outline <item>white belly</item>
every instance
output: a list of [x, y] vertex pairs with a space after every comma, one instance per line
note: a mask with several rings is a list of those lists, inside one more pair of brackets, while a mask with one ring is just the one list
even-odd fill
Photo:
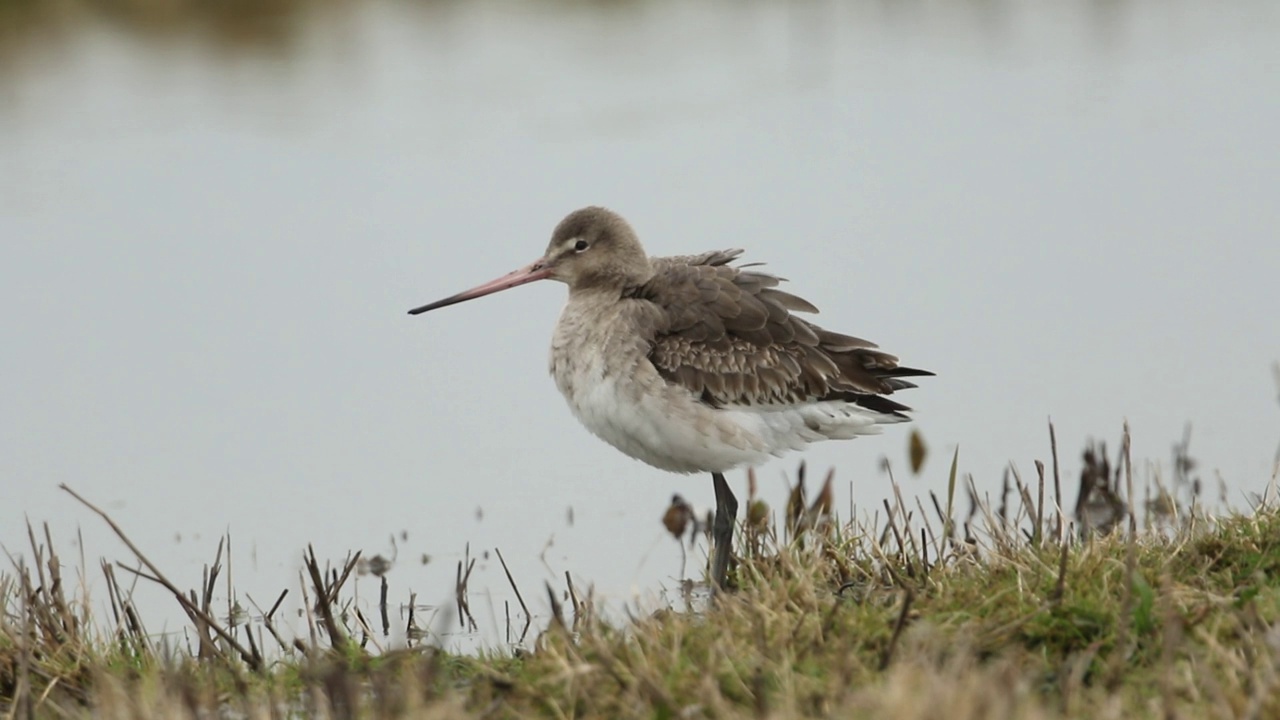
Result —
[[761, 464], [771, 458], [820, 440], [849, 438], [879, 432], [879, 424], [899, 420], [843, 402], [818, 402], [789, 405], [713, 408], [698, 401], [689, 391], [662, 378], [647, 357], [648, 340], [599, 331], [610, 323], [566, 323], [563, 319], [554, 336], [551, 355], [551, 373], [574, 415], [588, 430], [627, 455], [661, 469], [678, 473], [719, 472]]
[[587, 362], [570, 377], [557, 375], [558, 384], [575, 416], [588, 430], [625, 454], [660, 469], [681, 473], [718, 472], [760, 463], [768, 458], [770, 450], [761, 439], [715, 411], [693, 402], [686, 391], [667, 387], [651, 368], [652, 379], [643, 371], [620, 375], [599, 373], [601, 362]]

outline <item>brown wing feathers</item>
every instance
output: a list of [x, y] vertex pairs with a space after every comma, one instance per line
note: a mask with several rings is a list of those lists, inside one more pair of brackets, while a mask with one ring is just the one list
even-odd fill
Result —
[[886, 414], [900, 414], [910, 408], [882, 396], [915, 385], [901, 378], [933, 374], [926, 371], [901, 367], [894, 356], [876, 349], [875, 343], [829, 331], [794, 316], [791, 312], [818, 312], [810, 302], [777, 288], [781, 280], [773, 275], [726, 266], [740, 255], [740, 251], [716, 251], [694, 256], [654, 259], [655, 275], [646, 285], [627, 294], [657, 303], [665, 314], [666, 325], [655, 338], [650, 359], [665, 378], [683, 385], [712, 406], [778, 404], [824, 400], [844, 400]]

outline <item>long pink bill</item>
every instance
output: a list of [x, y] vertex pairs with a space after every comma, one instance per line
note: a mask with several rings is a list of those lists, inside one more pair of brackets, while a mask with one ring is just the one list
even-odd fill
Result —
[[552, 270], [546, 266], [544, 260], [540, 259], [529, 265], [486, 283], [435, 302], [410, 310], [409, 314], [415, 315], [439, 308], [473, 299], [550, 277]]

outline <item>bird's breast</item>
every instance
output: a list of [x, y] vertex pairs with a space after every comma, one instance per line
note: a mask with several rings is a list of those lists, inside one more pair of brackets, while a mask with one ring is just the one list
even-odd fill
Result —
[[730, 416], [699, 403], [685, 388], [666, 383], [648, 357], [652, 336], [630, 312], [644, 313], [645, 308], [612, 307], [607, 309], [575, 308], [572, 300], [565, 310], [553, 336], [550, 363], [551, 374], [576, 418], [592, 433], [627, 455], [660, 469], [684, 473], [725, 470], [760, 460], [768, 454], [760, 439]]
[[[597, 395], [606, 389], [616, 396], [615, 403], [636, 402], [644, 389], [644, 378], [636, 376], [641, 365], [650, 365], [647, 358], [648, 341], [643, 332], [634, 326], [624, 308], [614, 306], [594, 307], [575, 304], [572, 300], [566, 305], [553, 335], [550, 358], [550, 370], [558, 388], [577, 414], [592, 395]], [[625, 376], [628, 382], [617, 382]]]

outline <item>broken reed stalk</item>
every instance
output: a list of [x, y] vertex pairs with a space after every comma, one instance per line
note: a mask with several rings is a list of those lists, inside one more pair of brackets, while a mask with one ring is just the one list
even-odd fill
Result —
[[133, 635], [134, 642], [136, 642], [138, 647], [145, 651], [151, 648], [145, 628], [132, 603], [128, 601], [124, 606], [124, 610], [127, 621], [127, 625]]
[[342, 652], [346, 650], [348, 640], [336, 622], [332, 610], [332, 602], [324, 584], [313, 547], [309, 544], [303, 560], [311, 580], [316, 599], [316, 605], [327, 634], [329, 635], [331, 647], [337, 651]]
[[1043, 462], [1035, 459], [1034, 464], [1037, 472], [1038, 480], [1038, 501], [1035, 518], [1035, 545], [1040, 548], [1043, 538], [1043, 534], [1045, 491], [1045, 485], [1046, 481], [1045, 472], [1045, 466]]
[[[880, 533], [878, 537], [877, 544], [881, 548], [887, 544], [891, 531], [890, 523], [886, 523], [885, 527]], [[871, 527], [873, 531], [879, 524], [878, 508], [872, 518]]]
[[943, 529], [942, 534], [938, 539], [939, 544], [936, 548], [937, 556], [940, 560], [943, 557], [945, 548], [942, 544], [952, 540], [949, 534], [952, 529], [952, 524], [946, 516], [940, 504], [936, 494], [930, 489], [929, 494], [931, 502], [940, 521]]
[[199, 616], [202, 621], [231, 647], [254, 671], [259, 671], [263, 668], [260, 662], [214, 619], [188, 600], [182, 592], [162, 574], [159, 570], [137, 547], [107, 513], [81, 496], [64, 483], [58, 486], [87, 508], [102, 518], [134, 555], [152, 574], [151, 578], [170, 591], [187, 612]]
[[465, 628], [465, 617], [462, 606], [463, 600], [463, 579], [462, 574], [463, 562], [459, 561], [455, 570], [455, 600], [457, 607], [460, 627]]
[[891, 532], [894, 537], [898, 547], [898, 554], [905, 563], [909, 563], [906, 552], [906, 546], [893, 518], [894, 513], [890, 504], [886, 497], [883, 502], [887, 515], [886, 521]]
[[411, 592], [407, 612], [407, 618], [405, 630], [407, 640], [411, 645], [416, 636], [415, 616], [416, 598], [416, 592]]
[[[906, 589], [908, 585], [895, 568], [884, 551], [883, 542], [878, 541], [870, 544], [869, 546], [873, 556], [876, 556], [880, 563], [880, 567], [889, 577], [893, 585], [899, 587]], [[843, 585], [838, 593], [846, 589]], [[892, 518], [889, 518], [887, 522], [892, 523]]]
[[551, 607], [553, 619], [551, 627], [558, 627], [560, 630], [567, 631], [567, 626], [564, 620], [562, 604], [557, 597], [554, 589], [549, 582], [545, 582], [545, 586], [549, 599]]
[[245, 593], [248, 600], [261, 615], [263, 624], [283, 650], [287, 651], [291, 646], [280, 635], [276, 629], [273, 620], [273, 616], [283, 601], [289, 590], [285, 588], [280, 594], [270, 610], [264, 613], [261, 608], [252, 597]]
[[[997, 522], [991, 510], [989, 499], [983, 500], [977, 490], [975, 481], [972, 474], [966, 474], [966, 487], [971, 503], [970, 520], [967, 524], [966, 533], [972, 530], [968, 526], [973, 518], [980, 516], [989, 533], [989, 537], [999, 551], [1006, 554], [1010, 553], [1009, 536], [1003, 525]], [[966, 541], [970, 541], [970, 537], [966, 537]], [[976, 538], [972, 538], [975, 543]]]
[[572, 630], [576, 631], [578, 626], [581, 613], [581, 608], [574, 587], [570, 572], [566, 569], [565, 576], [569, 598], [572, 604], [574, 615], [574, 620]]
[[388, 603], [389, 584], [385, 574], [380, 577], [380, 597], [379, 604], [381, 624], [382, 630], [384, 637], [389, 636], [390, 626]]
[[498, 557], [508, 581], [514, 592], [525, 616], [526, 620], [520, 638], [520, 642], [523, 642], [531, 623], [532, 617], [519, 590], [499, 549], [495, 547], [495, 553]]
[[354, 613], [356, 620], [361, 632], [361, 638], [359, 646], [362, 650], [367, 648], [368, 644], [372, 642], [376, 651], [381, 655], [385, 650], [376, 638], [373, 630], [367, 619], [359, 607], [354, 607]]
[[249, 647], [256, 663], [263, 663], [263, 656], [255, 642], [251, 628], [246, 624], [244, 627], [244, 633], [247, 639]]
[[1058, 509], [1059, 518], [1057, 532], [1058, 533], [1057, 540], [1061, 543], [1064, 537], [1065, 518], [1062, 501], [1061, 487], [1057, 446], [1055, 429], [1051, 418], [1048, 423], [1050, 437], [1055, 499]]
[[[213, 594], [217, 579], [221, 572], [221, 562], [225, 539], [220, 537], [212, 566], [207, 565], [202, 568], [201, 591], [198, 595], [195, 590], [191, 590], [189, 594], [193, 603], [198, 601], [201, 609], [208, 617], [213, 617], [212, 604]], [[203, 659], [222, 656], [206, 624], [196, 617], [190, 616], [195, 625], [199, 642], [199, 657]], [[234, 632], [234, 626], [228, 629], [229, 634]]]
[[503, 568], [505, 574], [515, 594], [523, 612], [528, 616], [529, 612], [520, 592], [511, 574], [500, 549], [495, 548], [495, 553], [498, 557]]
[[[151, 648], [149, 637], [144, 625], [137, 613], [132, 598], [133, 593], [139, 576], [135, 575], [128, 591], [123, 591], [115, 574], [113, 566], [103, 561], [104, 574], [109, 576], [108, 586], [118, 601], [127, 621], [127, 626], [132, 635], [137, 648], [147, 649]], [[86, 607], [90, 606], [86, 588], [83, 600]], [[81, 559], [83, 563], [83, 548], [81, 548], [82, 555]], [[81, 536], [80, 541], [84, 542]]]
[[[51, 588], [45, 575], [43, 549], [36, 540], [33, 527], [27, 522], [27, 530], [28, 540], [33, 552], [33, 559], [39, 581], [39, 587], [44, 588]], [[52, 547], [50, 547], [50, 552], [52, 552]]]
[[[108, 601], [108, 607], [111, 611], [115, 627], [119, 629], [124, 627], [122, 621], [123, 611], [122, 602], [112, 566], [104, 559], [100, 559], [100, 566], [106, 585]], [[123, 640], [123, 630], [119, 630], [118, 633]]]
[[940, 543], [940, 538], [936, 535], [931, 523], [928, 520], [927, 512], [918, 494], [915, 499], [922, 518], [921, 556], [922, 562], [926, 563], [926, 573], [927, 571], [927, 552], [929, 544], [933, 545], [935, 552], [935, 559], [941, 563], [942, 557], [942, 553]]
[[[341, 589], [350, 577], [352, 572], [357, 566], [362, 555], [362, 551], [358, 551], [353, 554], [349, 554], [342, 571], [340, 575], [335, 569], [331, 571], [331, 577], [330, 584], [325, 590], [328, 599], [330, 603], [337, 603]], [[313, 559], [314, 559], [314, 550], [311, 550]]]
[[1022, 506], [1015, 515], [1015, 526], [1021, 523], [1021, 517], [1024, 511], [1033, 523], [1037, 523], [1033, 529], [1028, 539], [1034, 545], [1038, 545], [1040, 531], [1037, 519], [1039, 515], [1039, 511], [1031, 497], [1029, 489], [1022, 479], [1016, 466], [1011, 463], [1010, 468], [1021, 500]]
[[463, 559], [457, 566], [455, 576], [455, 597], [459, 618], [460, 628], [475, 631], [477, 626], [469, 609], [469, 579], [476, 563], [476, 559], [469, 557], [469, 541], [465, 546]]
[[[24, 563], [17, 564], [23, 584], [24, 616], [31, 625], [32, 636], [30, 641], [35, 642], [35, 631], [39, 629], [43, 640], [55, 645], [64, 645], [65, 635], [60, 622], [50, 608], [58, 603], [57, 596], [52, 590], [45, 575], [43, 549], [38, 546], [32, 527], [28, 521], [27, 526], [29, 542], [33, 549], [33, 559], [39, 583], [37, 587], [31, 587], [29, 573]], [[41, 594], [45, 596], [45, 602], [35, 602]]]
[[[302, 605], [304, 610], [310, 641], [310, 647], [315, 648], [319, 648], [319, 638], [309, 593], [308, 594], [306, 579], [301, 569], [299, 570], [298, 579], [300, 590], [302, 594]], [[305, 645], [301, 645], [301, 640], [295, 638], [295, 645], [300, 645], [305, 654], [309, 654]]]
[[56, 609], [63, 625], [64, 631], [79, 638], [79, 625], [66, 598], [65, 589], [61, 575], [61, 563], [54, 549], [48, 523], [42, 523], [42, 528], [49, 554], [48, 560], [46, 564], [49, 571], [51, 590], [56, 601]]
[[[918, 555], [923, 557], [923, 550], [914, 547], [916, 543], [914, 534], [910, 530], [910, 523], [911, 517], [905, 505], [901, 492], [901, 488], [890, 472], [891, 484], [899, 511], [903, 517], [904, 533], [909, 544], [911, 546], [909, 555], [913, 558]], [[904, 554], [908, 552], [908, 548], [904, 548]]]
[[[188, 611], [188, 616], [194, 626], [198, 641], [198, 652], [197, 656], [201, 661], [222, 656], [210, 632], [210, 627], [202, 618]], [[198, 602], [199, 596], [193, 588], [188, 594], [193, 607]], [[207, 615], [208, 611], [206, 606], [200, 609]]]
[[205, 566], [202, 570], [202, 582], [201, 605], [202, 609], [211, 614], [211, 609], [214, 591], [217, 579], [221, 573], [222, 567], [222, 556], [224, 548], [225, 537], [220, 537], [212, 566]]
[[965, 532], [963, 540], [967, 550], [976, 547], [977, 541], [973, 533], [973, 523], [979, 512], [981, 502], [978, 496], [975, 483], [971, 473], [966, 473], [964, 487], [969, 504], [969, 510], [963, 523]]

